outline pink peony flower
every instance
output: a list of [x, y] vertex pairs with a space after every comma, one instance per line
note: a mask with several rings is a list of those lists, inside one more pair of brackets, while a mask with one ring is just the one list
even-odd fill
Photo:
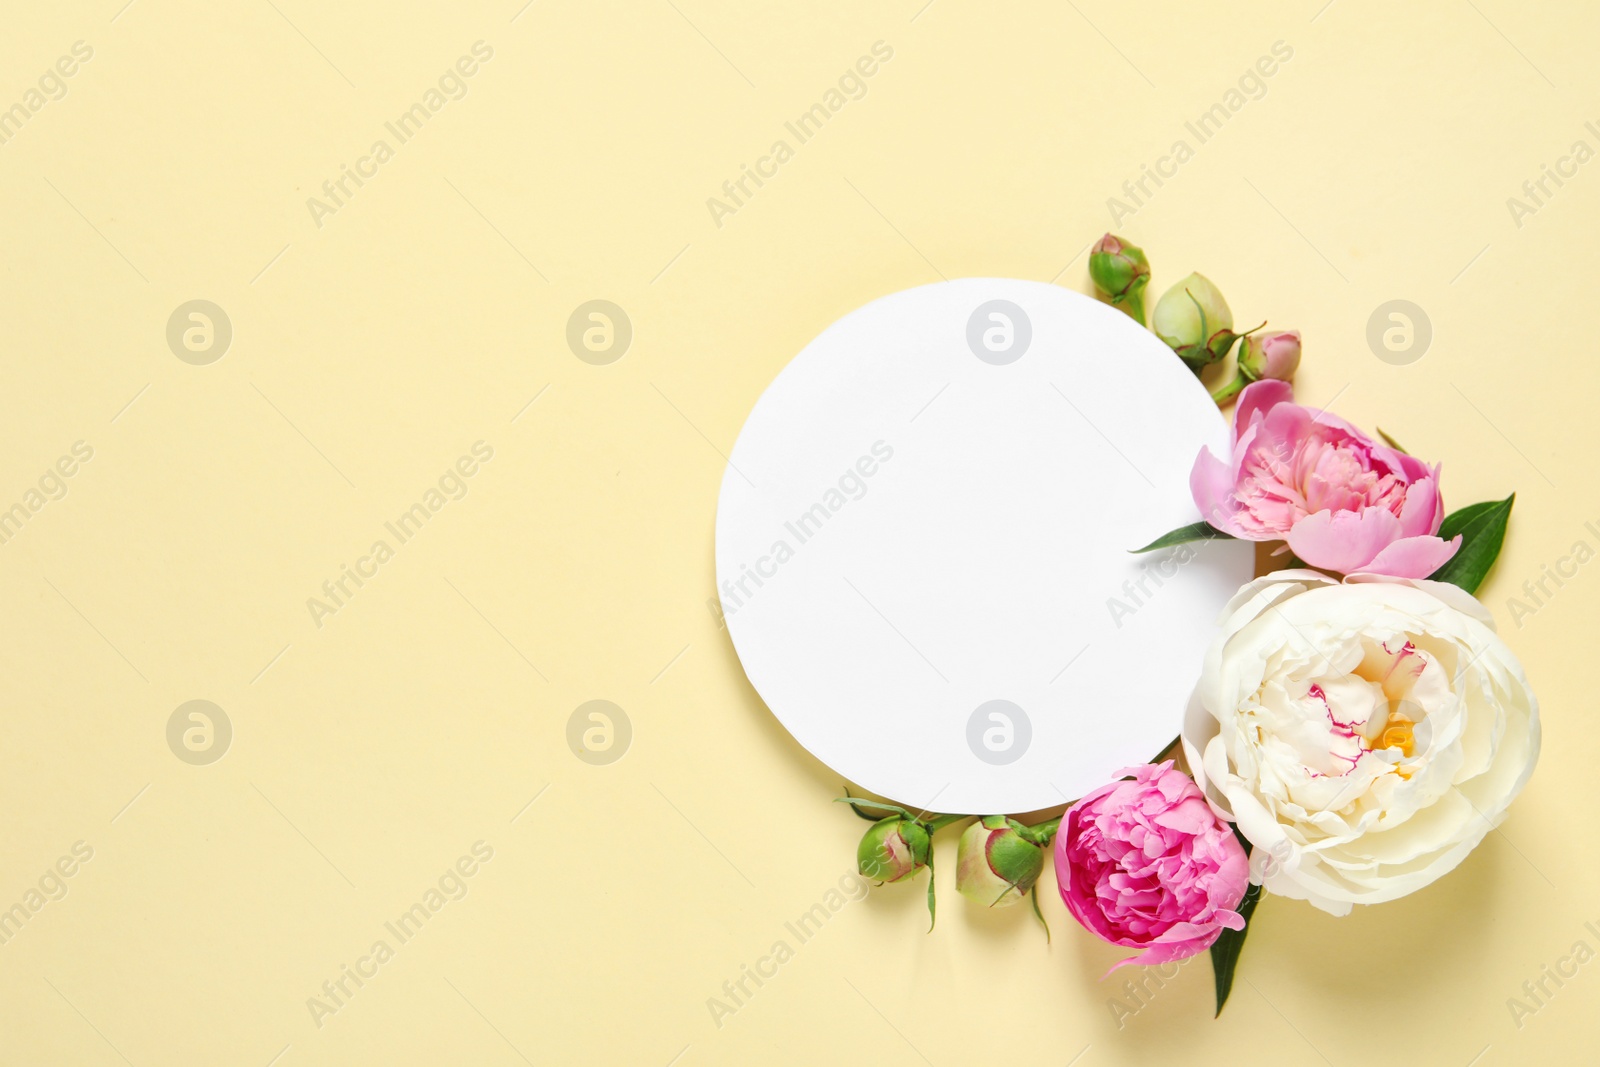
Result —
[[1055, 842], [1055, 864], [1060, 892], [1070, 912], [1088, 930], [1110, 943], [1144, 951], [1115, 965], [1112, 970], [1127, 963], [1155, 965], [1187, 958], [1208, 948], [1225, 928], [1239, 931], [1246, 923], [1236, 910], [1248, 886], [1248, 857], [1230, 828], [1216, 817], [1197, 785], [1169, 762], [1126, 769], [1120, 773], [1133, 779], [1114, 781], [1088, 794], [1068, 810]]
[[1447, 542], [1436, 536], [1445, 513], [1438, 486], [1439, 470], [1397, 450], [1383, 446], [1343, 420], [1319, 410], [1293, 404], [1290, 384], [1264, 379], [1245, 388], [1236, 409], [1231, 460], [1223, 460], [1202, 449], [1191, 472], [1191, 491], [1208, 524], [1235, 537], [1258, 541], [1285, 539], [1293, 553], [1310, 566], [1342, 574], [1361, 572], [1405, 578], [1426, 578], [1455, 554], [1462, 538]]

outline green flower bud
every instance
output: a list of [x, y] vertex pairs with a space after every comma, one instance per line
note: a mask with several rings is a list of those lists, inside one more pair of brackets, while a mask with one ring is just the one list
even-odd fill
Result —
[[862, 837], [857, 852], [858, 870], [862, 876], [878, 882], [891, 883], [913, 876], [930, 862], [931, 836], [925, 825], [916, 820], [896, 815], [887, 817], [873, 824]]
[[[895, 804], [852, 797], [848, 795], [835, 801], [849, 804], [858, 817], [874, 822], [859, 843], [857, 853], [858, 870], [861, 875], [882, 884], [907, 880], [925, 867], [930, 871], [927, 894], [931, 931], [936, 915], [935, 880], [933, 876], [933, 836], [940, 830], [968, 816], [947, 814], [924, 819]], [[895, 813], [880, 819], [867, 814], [864, 808], [874, 808]]]
[[957, 889], [969, 899], [988, 907], [1006, 907], [1018, 903], [1032, 891], [1044, 868], [1048, 847], [1058, 825], [1057, 819], [1032, 829], [1004, 816], [986, 816], [968, 827], [958, 842]]
[[1142, 249], [1127, 243], [1107, 232], [1095, 245], [1089, 254], [1089, 272], [1098, 296], [1112, 305], [1120, 308], [1142, 325], [1145, 321], [1143, 293], [1150, 276], [1148, 261]]
[[1165, 292], [1158, 301], [1153, 312], [1151, 329], [1198, 374], [1201, 368], [1223, 359], [1241, 335], [1232, 332], [1233, 316], [1220, 291], [1203, 275], [1192, 273]]

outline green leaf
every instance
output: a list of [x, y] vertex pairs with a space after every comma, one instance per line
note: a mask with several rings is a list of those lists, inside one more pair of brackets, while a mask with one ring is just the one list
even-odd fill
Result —
[[927, 865], [929, 880], [927, 901], [930, 914], [930, 921], [929, 934], [933, 931], [936, 920], [935, 884], [934, 865], [934, 853], [930, 842]]
[[1384, 442], [1392, 449], [1403, 454], [1409, 454], [1394, 438], [1380, 428], [1376, 430]]
[[1171, 546], [1200, 540], [1221, 539], [1234, 539], [1232, 535], [1216, 529], [1204, 521], [1200, 521], [1173, 530], [1142, 548], [1132, 550], [1132, 554], [1140, 554]]
[[1238, 959], [1249, 929], [1249, 923], [1262, 894], [1262, 887], [1252, 884], [1248, 888], [1236, 911], [1245, 919], [1247, 926], [1237, 931], [1224, 929], [1210, 948], [1210, 952], [1214, 970], [1216, 997], [1216, 1015], [1219, 1016], [1230, 994]]
[[1500, 553], [1515, 497], [1514, 493], [1504, 500], [1483, 502], [1465, 507], [1453, 512], [1444, 519], [1439, 532], [1439, 537], [1449, 540], [1459, 534], [1463, 538], [1461, 546], [1455, 555], [1429, 577], [1433, 580], [1455, 584], [1470, 594], [1476, 592]]
[[[1236, 910], [1245, 921], [1245, 927], [1237, 931], [1224, 929], [1210, 948], [1215, 980], [1216, 996], [1216, 1016], [1219, 1016], [1230, 994], [1238, 959], [1242, 949], [1253, 913], [1263, 893], [1262, 886], [1250, 884]], [[1252, 850], [1252, 846], [1234, 823], [1232, 829], [1247, 858]]]
[[1047, 923], [1043, 916], [1038, 903], [1038, 888], [1036, 883], [1030, 894], [1032, 902], [1033, 912], [1041, 925], [1044, 929], [1047, 937], [1047, 945], [1052, 943], [1051, 933]]

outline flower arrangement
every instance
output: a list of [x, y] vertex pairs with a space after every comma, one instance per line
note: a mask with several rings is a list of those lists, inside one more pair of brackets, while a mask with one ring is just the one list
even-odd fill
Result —
[[[1211, 394], [1220, 407], [1237, 400], [1228, 455], [1197, 454], [1189, 485], [1202, 520], [1157, 537], [1138, 553], [1211, 538], [1272, 542], [1289, 565], [1245, 584], [1225, 607], [1174, 745], [1149, 764], [1126, 769], [1046, 822], [1031, 827], [1003, 815], [982, 815], [964, 829], [958, 847], [957, 888], [969, 901], [992, 909], [1030, 898], [1041, 923], [1036, 884], [1052, 852], [1060, 895], [1069, 913], [1091, 934], [1134, 953], [1114, 966], [1167, 964], [1210, 951], [1221, 1013], [1256, 904], [1265, 892], [1305, 901], [1335, 916], [1414, 893], [1451, 871], [1497, 825], [1532, 773], [1541, 746], [1538, 704], [1516, 657], [1495, 632], [1492, 616], [1473, 596], [1501, 550], [1515, 495], [1445, 513], [1439, 467], [1413, 457], [1380, 430], [1376, 439], [1331, 413], [1293, 403], [1291, 381], [1302, 355], [1296, 331], [1238, 333], [1221, 291], [1201, 274], [1189, 274], [1156, 301], [1149, 326], [1197, 376], [1236, 352], [1233, 375]], [[881, 802], [845, 797], [859, 815], [873, 822], [857, 851], [860, 873], [880, 883], [904, 882], [929, 867], [928, 904], [933, 915], [932, 836], [969, 816], [916, 814]], [[1144, 251], [1109, 233], [1092, 248], [1088, 269], [1099, 298], [1145, 325], [1144, 292], [1151, 274]]]

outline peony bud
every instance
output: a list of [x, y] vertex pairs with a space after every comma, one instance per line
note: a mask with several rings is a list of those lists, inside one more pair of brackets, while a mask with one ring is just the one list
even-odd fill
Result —
[[963, 833], [958, 843], [957, 888], [967, 898], [988, 907], [1007, 907], [1020, 902], [1033, 888], [1044, 868], [1047, 846], [1029, 838], [1037, 836], [1029, 828], [1003, 816], [987, 816], [969, 826]]
[[[856, 815], [874, 823], [861, 838], [857, 852], [858, 871], [862, 876], [882, 884], [908, 880], [924, 867], [930, 871], [927, 894], [931, 931], [936, 914], [936, 904], [932, 840], [937, 831], [967, 817], [962, 815], [939, 815], [927, 820], [895, 804], [849, 797], [848, 791], [846, 797], [836, 798], [836, 802], [849, 804]], [[872, 808], [895, 813], [880, 819], [868, 814], [863, 808]]]
[[1298, 330], [1248, 336], [1237, 359], [1238, 369], [1252, 381], [1265, 378], [1286, 381], [1291, 380], [1299, 364], [1301, 355], [1301, 339]]
[[862, 837], [857, 856], [859, 873], [864, 877], [883, 883], [892, 883], [910, 877], [930, 863], [931, 837], [925, 825], [916, 820], [898, 816], [889, 816], [873, 824]]
[[1203, 275], [1192, 273], [1165, 292], [1158, 301], [1153, 312], [1151, 329], [1198, 374], [1201, 369], [1224, 358], [1240, 335], [1232, 332], [1233, 320], [1231, 311], [1219, 290]]
[[1107, 303], [1120, 308], [1141, 325], [1145, 323], [1143, 293], [1150, 276], [1148, 261], [1142, 249], [1125, 242], [1108, 232], [1094, 246], [1089, 255], [1089, 272], [1098, 296]]
[[1290, 381], [1298, 367], [1301, 355], [1301, 339], [1298, 331], [1281, 331], [1268, 334], [1251, 334], [1245, 338], [1237, 357], [1237, 373], [1231, 381], [1212, 393], [1213, 398], [1221, 407], [1252, 382], [1264, 379]]

